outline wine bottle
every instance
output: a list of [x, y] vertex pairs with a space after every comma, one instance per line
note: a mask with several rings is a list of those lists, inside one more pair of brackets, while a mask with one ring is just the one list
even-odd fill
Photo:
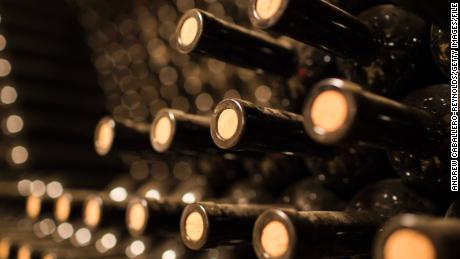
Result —
[[89, 190], [73, 189], [66, 189], [64, 193], [59, 197], [55, 200], [54, 209], [54, 218], [58, 223], [67, 222], [72, 222], [77, 220], [81, 218], [83, 207], [84, 202], [87, 196], [90, 191]]
[[211, 135], [214, 142], [217, 146], [223, 149], [238, 150], [245, 150], [263, 152], [272, 152], [293, 155], [308, 154], [325, 152], [326, 149], [312, 141], [305, 133], [303, 129], [303, 120], [300, 115], [280, 110], [273, 109], [256, 105], [246, 101], [238, 99], [225, 99], [218, 104], [215, 109], [211, 121]]
[[[180, 220], [184, 207], [192, 203], [211, 198], [215, 200], [236, 204], [261, 203], [269, 203], [273, 201], [273, 197], [269, 194], [256, 183], [249, 179], [243, 179], [236, 182], [222, 191], [218, 191], [211, 181], [204, 178], [196, 177], [189, 181], [186, 181], [180, 184], [165, 197], [145, 198], [136, 197], [131, 199], [127, 207], [126, 220], [126, 224], [128, 229], [133, 236], [139, 236], [143, 234], [166, 236], [178, 233], [180, 225]], [[217, 188], [225, 188], [221, 186]]]
[[0, 242], [1, 246], [0, 247], [0, 258], [5, 259], [12, 258], [16, 258], [20, 259], [19, 258], [15, 256], [18, 254], [19, 249], [21, 246], [21, 242], [34, 240], [37, 238], [31, 233], [26, 234], [24, 233], [19, 234], [11, 232], [13, 233], [9, 233], [2, 235]]
[[209, 135], [210, 117], [198, 115], [188, 114], [182, 111], [173, 109], [162, 109], [156, 113], [154, 121], [152, 123], [150, 130], [150, 142], [154, 150], [161, 153], [169, 151], [174, 151], [194, 155], [201, 151], [203, 153], [217, 153], [218, 149], [213, 142]]
[[181, 213], [186, 204], [179, 200], [166, 199], [158, 200], [149, 200], [137, 198], [134, 198], [130, 200], [126, 209], [126, 225], [131, 235], [136, 236], [140, 236], [144, 234], [169, 235], [172, 233], [177, 233], [179, 230], [179, 225]]
[[180, 52], [185, 53], [195, 53], [214, 58], [238, 66], [256, 70], [262, 70], [276, 76], [281, 76], [285, 81], [281, 93], [289, 99], [289, 105], [284, 105], [295, 111], [299, 110], [307, 88], [320, 79], [337, 75], [335, 57], [323, 51], [285, 38], [274, 39], [265, 34], [242, 27], [220, 19], [205, 11], [197, 9], [193, 9], [186, 12], [179, 21], [176, 31], [177, 45]]
[[450, 88], [446, 85], [434, 85], [415, 92], [404, 99], [403, 103], [394, 101], [368, 92], [364, 90], [356, 84], [338, 79], [328, 79], [319, 83], [313, 90], [306, 103], [304, 112], [306, 132], [315, 140], [321, 143], [329, 145], [346, 145], [366, 144], [387, 149], [392, 164], [394, 168], [404, 181], [421, 190], [434, 190], [445, 192], [449, 190], [450, 175], [443, 173], [448, 171], [449, 162], [450, 124]]
[[107, 184], [106, 188], [102, 191], [89, 193], [88, 194], [83, 203], [82, 214], [82, 219], [85, 226], [92, 230], [102, 229], [106, 227], [117, 226], [124, 226], [125, 220], [126, 208], [131, 195], [142, 183], [138, 181], [134, 180], [127, 176], [122, 176]]
[[216, 192], [210, 181], [205, 176], [196, 175], [188, 180], [181, 182], [168, 192], [168, 195], [164, 197], [150, 197], [140, 198], [139, 195], [130, 199], [126, 207], [125, 223], [130, 234], [134, 236], [140, 236], [144, 234], [166, 236], [179, 232], [179, 224], [182, 211], [187, 204], [202, 200], [209, 197], [215, 197]]
[[434, 82], [436, 68], [431, 61], [427, 31], [428, 29], [426, 22], [419, 17], [392, 5], [382, 5], [370, 8], [356, 16], [352, 15], [337, 7], [325, 1], [311, 1], [293, 0], [277, 1], [251, 0], [249, 15], [252, 22], [256, 27], [269, 30], [286, 35], [344, 58], [339, 65], [339, 71], [352, 81], [360, 83], [373, 92], [389, 96], [401, 97], [420, 85]]
[[376, 239], [373, 251], [373, 258], [380, 259], [391, 259], [402, 258], [409, 259], [430, 258], [434, 259], [441, 258], [449, 259], [458, 258], [458, 247], [457, 245], [460, 240], [460, 220], [456, 219], [446, 219], [429, 217], [420, 215], [409, 214], [405, 214], [388, 221], [383, 227], [383, 231], [379, 233]]
[[179, 21], [176, 31], [177, 44], [178, 50], [184, 53], [188, 53], [192, 52], [206, 55], [212, 57], [240, 66], [253, 69], [261, 69], [271, 73], [287, 76], [294, 74], [298, 65], [296, 54], [290, 47], [284, 45], [279, 41], [268, 36], [222, 20], [207, 12], [197, 9], [193, 9], [186, 12]]
[[450, 73], [450, 35], [449, 31], [450, 23], [450, 1], [446, 1], [446, 0], [434, 2], [425, 0], [420, 1], [408, 0], [391, 0], [396, 4], [427, 19], [432, 22], [431, 33], [431, 49], [434, 60], [444, 74], [449, 77]]
[[152, 153], [152, 149], [149, 144], [149, 126], [142, 123], [134, 123], [126, 120], [125, 124], [116, 122], [110, 117], [105, 117], [99, 120], [94, 133], [94, 147], [98, 155], [105, 156], [111, 152], [120, 153], [127, 152]]
[[202, 202], [193, 204], [187, 206], [183, 211], [180, 223], [181, 236], [184, 244], [189, 248], [195, 250], [214, 247], [222, 245], [250, 245], [252, 235], [251, 231], [258, 216], [268, 209], [273, 208], [273, 205], [261, 205], [231, 204], [208, 202]]
[[432, 55], [436, 63], [440, 69], [446, 76], [450, 76], [450, 66], [451, 62], [450, 55], [451, 52], [450, 47], [450, 34], [448, 29], [445, 29], [433, 24], [431, 28], [431, 47]]
[[9, 256], [17, 253], [17, 247], [11, 240], [9, 236], [3, 236], [3, 234], [1, 238], [0, 236], [0, 258], [3, 259], [7, 259], [11, 257]]
[[434, 204], [405, 186], [398, 180], [391, 179], [379, 182], [365, 188], [352, 199], [344, 212], [324, 211], [298, 212], [275, 210], [270, 210], [260, 215], [255, 224], [253, 232], [253, 242], [256, 253], [259, 258], [308, 258], [350, 256], [371, 254], [371, 243], [374, 236], [379, 229], [380, 224], [390, 217], [400, 213], [409, 212], [430, 214], [437, 212]]
[[38, 219], [46, 217], [53, 214], [54, 199], [51, 198], [45, 195], [41, 196], [33, 193], [27, 196], [25, 209], [27, 217], [33, 220], [38, 220]]
[[84, 202], [83, 206], [82, 215], [83, 222], [86, 226], [92, 230], [98, 229], [111, 226], [121, 226], [124, 224], [124, 220], [126, 211], [127, 201], [127, 192], [120, 189], [110, 195], [109, 193], [104, 192], [97, 194], [92, 194], [88, 195]]
[[22, 240], [19, 242], [17, 251], [15, 255], [12, 255], [13, 258], [22, 259], [41, 259], [42, 257], [43, 252], [50, 247], [57, 246], [66, 246], [67, 250], [68, 249], [72, 248], [68, 244], [64, 245], [64, 244], [57, 243], [53, 240], [47, 239], [48, 238], [43, 239], [31, 238], [33, 239]]
[[270, 204], [263, 205], [257, 199], [250, 202], [233, 204], [227, 203], [201, 202], [189, 205], [183, 210], [181, 221], [181, 236], [184, 243], [187, 247], [195, 250], [225, 245], [250, 245], [252, 242], [252, 236], [251, 232], [257, 217], [265, 211], [269, 209], [282, 207], [287, 210], [294, 210], [289, 208], [291, 207], [305, 211], [328, 210], [339, 210], [344, 208], [344, 202], [339, 200], [334, 194], [324, 189], [318, 183], [311, 179], [306, 179], [288, 189], [282, 200], [284, 204], [280, 205]]
[[[211, 135], [216, 145], [221, 148], [240, 151], [273, 152], [290, 155], [307, 155], [307, 164], [311, 172], [316, 175], [330, 175], [330, 177], [323, 177], [323, 181], [342, 192], [351, 192], [368, 182], [380, 178], [389, 173], [388, 159], [384, 153], [371, 148], [348, 149], [328, 147], [317, 143], [306, 134], [303, 128], [303, 119], [300, 115], [292, 113], [260, 106], [238, 99], [227, 99], [217, 104], [211, 122]], [[374, 175], [368, 174], [369, 170], [374, 170]], [[303, 178], [302, 174], [298, 174], [299, 178]]]

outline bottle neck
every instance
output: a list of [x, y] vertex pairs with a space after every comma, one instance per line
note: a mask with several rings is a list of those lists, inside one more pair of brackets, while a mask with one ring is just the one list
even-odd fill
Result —
[[260, 69], [270, 73], [287, 77], [295, 73], [298, 65], [296, 52], [292, 48], [269, 36], [231, 23], [218, 18], [209, 13], [194, 8], [193, 10], [185, 14], [179, 24], [177, 35], [180, 40], [181, 31], [184, 24], [187, 19], [196, 19], [199, 21], [198, 32], [193, 42], [187, 45], [181, 44], [179, 39], [179, 50], [185, 53], [193, 52], [215, 58], [234, 65], [244, 67], [251, 69]]
[[[428, 128], [435, 122], [434, 116], [424, 110], [414, 107], [368, 92], [352, 82], [335, 79], [329, 79], [319, 83], [312, 92], [304, 109], [305, 121], [305, 127], [309, 135], [314, 139], [322, 143], [335, 145], [346, 144], [366, 144], [394, 150], [417, 148], [426, 137]], [[324, 109], [330, 100], [337, 109]], [[324, 117], [331, 118], [332, 122], [323, 120]]]
[[[227, 99], [218, 104], [215, 110], [211, 124], [211, 134], [213, 139], [217, 146], [224, 149], [280, 153], [288, 155], [296, 155], [318, 153], [329, 151], [329, 149], [319, 145], [306, 135], [303, 126], [303, 119], [301, 115], [289, 112], [256, 105], [247, 101], [236, 99]], [[231, 125], [235, 129], [230, 132], [227, 131], [227, 125]]]
[[312, 1], [292, 0], [287, 2], [285, 9], [281, 11], [280, 16], [269, 21], [260, 20], [257, 16], [257, 11], [252, 10], [251, 15], [252, 21], [256, 26], [287, 35], [297, 40], [325, 50], [342, 57], [349, 57], [361, 60], [365, 60], [370, 59], [375, 50], [375, 43], [373, 39], [373, 33], [369, 27], [354, 16], [331, 4], [325, 1]]

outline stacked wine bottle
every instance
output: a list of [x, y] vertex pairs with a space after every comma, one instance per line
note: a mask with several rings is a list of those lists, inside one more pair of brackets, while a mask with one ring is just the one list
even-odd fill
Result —
[[449, 2], [398, 0], [214, 0], [140, 1], [78, 0], [68, 1], [48, 0], [43, 2], [6, 0], [0, 2], [0, 116], [2, 131], [0, 146], [0, 258], [94, 258], [229, 259], [240, 258], [285, 259], [310, 258], [455, 259], [460, 252], [456, 245], [460, 238], [460, 197], [450, 190], [450, 93]]

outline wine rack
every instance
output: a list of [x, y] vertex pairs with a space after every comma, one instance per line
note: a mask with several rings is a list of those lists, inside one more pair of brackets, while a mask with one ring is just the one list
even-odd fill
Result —
[[450, 190], [451, 93], [450, 78], [450, 6], [448, 1], [376, 0], [74, 0], [0, 0], [0, 258], [36, 259], [81, 258], [224, 259], [246, 258], [277, 259], [317, 258], [450, 259], [459, 257], [460, 201], [456, 192]]

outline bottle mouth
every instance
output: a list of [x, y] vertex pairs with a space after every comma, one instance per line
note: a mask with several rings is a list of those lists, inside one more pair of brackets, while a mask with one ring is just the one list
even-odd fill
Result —
[[267, 223], [263, 228], [260, 236], [260, 240], [261, 246], [265, 253], [271, 258], [275, 258], [280, 257], [286, 254], [289, 248], [289, 236], [288, 231], [284, 224], [277, 220], [274, 220]]
[[184, 53], [188, 53], [192, 51], [199, 40], [201, 36], [202, 30], [202, 18], [199, 9], [191, 9], [185, 13], [179, 21], [176, 29], [176, 33], [177, 43], [179, 50]]
[[192, 241], [193, 242], [195, 242], [199, 240], [203, 237], [204, 231], [204, 220], [202, 216], [197, 212], [193, 212], [186, 216], [185, 223], [185, 232], [186, 238]]
[[32, 258], [32, 254], [31, 247], [28, 245], [21, 245], [18, 250], [17, 255], [17, 259], [30, 259]]
[[65, 193], [58, 198], [57, 199], [55, 205], [55, 210], [54, 212], [56, 220], [62, 222], [66, 221], [69, 219], [71, 211], [72, 197], [69, 193]]
[[237, 112], [233, 109], [228, 108], [230, 109], [225, 109], [218, 114], [217, 117], [217, 134], [224, 140], [228, 140], [235, 136], [236, 133], [239, 125], [239, 121]]
[[185, 245], [189, 248], [194, 250], [198, 250], [202, 249], [205, 244], [207, 240], [209, 222], [206, 213], [205, 209], [199, 204], [191, 204], [186, 206], [182, 213], [180, 226], [181, 230], [181, 237]]
[[353, 93], [362, 89], [353, 83], [333, 78], [321, 81], [312, 89], [305, 106], [303, 114], [304, 118], [304, 128], [308, 135], [314, 140], [323, 144], [337, 144], [346, 139], [353, 130], [355, 118], [357, 113], [358, 105]]
[[349, 109], [346, 97], [340, 92], [336, 90], [326, 90], [321, 92], [312, 99], [309, 116], [310, 116], [313, 128], [313, 131], [317, 134], [322, 135], [335, 132], [341, 129], [344, 125], [347, 119]]
[[26, 206], [26, 212], [27, 216], [31, 219], [37, 219], [39, 216], [41, 212], [42, 202], [42, 198], [32, 194], [27, 197]]
[[48, 253], [44, 255], [43, 258], [44, 259], [57, 259], [57, 256], [53, 253]]
[[253, 25], [259, 28], [266, 29], [272, 26], [277, 23], [280, 18], [282, 17], [284, 12], [287, 7], [289, 0], [252, 0], [249, 6], [249, 16], [251, 21]]
[[10, 242], [9, 238], [5, 237], [0, 239], [0, 258], [12, 258], [10, 257], [11, 247], [11, 240]]
[[282, 211], [273, 209], [263, 212], [258, 218], [254, 226], [253, 233], [253, 241], [254, 249], [259, 258], [292, 258], [292, 251], [297, 241], [295, 234], [295, 230], [287, 215]]
[[156, 116], [151, 126], [150, 133], [150, 139], [152, 147], [158, 152], [164, 152], [168, 150], [172, 143], [174, 138], [175, 133], [175, 129], [174, 116], [168, 109], [164, 109], [159, 111]]
[[108, 117], [103, 117], [98, 123], [95, 130], [94, 135], [94, 144], [95, 150], [98, 155], [103, 156], [107, 155], [110, 151], [115, 137], [115, 126], [116, 126], [115, 122], [112, 118]]
[[98, 196], [94, 195], [90, 195], [86, 200], [83, 207], [83, 223], [89, 227], [94, 228], [98, 226], [100, 222], [102, 214], [102, 199]]
[[236, 145], [241, 137], [245, 123], [244, 116], [244, 111], [243, 109], [236, 99], [225, 99], [219, 103], [216, 107], [211, 119], [211, 135], [215, 144], [219, 147], [225, 149], [231, 148]]
[[194, 41], [198, 34], [199, 30], [198, 31], [199, 25], [198, 20], [194, 17], [187, 17], [183, 22], [179, 30], [179, 43], [186, 46], [189, 45]]
[[406, 228], [402, 228], [397, 230], [390, 234], [386, 240], [383, 247], [383, 259], [397, 259], [401, 258], [408, 259], [437, 259], [436, 249], [432, 241], [424, 234], [418, 231], [411, 229]]
[[259, 18], [264, 20], [269, 19], [274, 17], [277, 12], [281, 9], [282, 4], [282, 0], [255, 0], [255, 12]]
[[145, 230], [149, 217], [149, 213], [147, 207], [147, 202], [142, 199], [133, 199], [129, 204], [127, 208], [126, 215], [126, 224], [129, 231], [132, 235], [138, 236], [142, 234]]

